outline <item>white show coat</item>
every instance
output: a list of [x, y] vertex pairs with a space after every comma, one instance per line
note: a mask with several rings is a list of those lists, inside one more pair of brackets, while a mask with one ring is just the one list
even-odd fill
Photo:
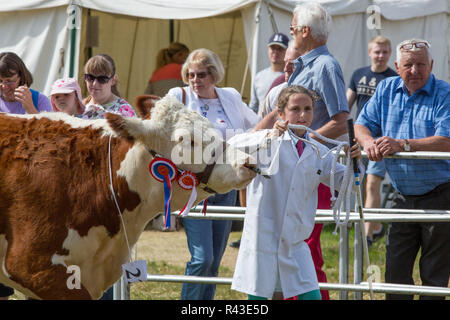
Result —
[[[242, 101], [242, 96], [232, 87], [222, 88], [215, 87], [215, 90], [221, 103], [225, 113], [229, 120], [233, 129], [242, 129], [246, 130], [251, 129], [259, 122], [260, 118]], [[188, 86], [184, 88], [186, 95], [186, 107], [190, 110], [196, 111], [197, 113], [202, 114], [201, 108], [202, 103], [195, 92]], [[182, 103], [182, 89], [178, 87], [169, 90], [168, 94], [176, 97]]]
[[[278, 138], [281, 142], [279, 153], [279, 170], [271, 176], [270, 180], [259, 175], [247, 186], [247, 207], [242, 238], [231, 288], [248, 294], [270, 298], [275, 290], [278, 278], [284, 297], [292, 297], [314, 290], [319, 289], [318, 282], [309, 247], [305, 241], [310, 235], [314, 227], [318, 194], [317, 189], [320, 182], [329, 185], [333, 158], [332, 154], [320, 161], [315, 149], [305, 142], [304, 152], [300, 158], [288, 132], [282, 136]], [[335, 182], [336, 189], [340, 187], [346, 167], [338, 163], [336, 167]], [[316, 141], [306, 137], [319, 148], [322, 157], [329, 149]], [[267, 134], [267, 129], [256, 133]]]

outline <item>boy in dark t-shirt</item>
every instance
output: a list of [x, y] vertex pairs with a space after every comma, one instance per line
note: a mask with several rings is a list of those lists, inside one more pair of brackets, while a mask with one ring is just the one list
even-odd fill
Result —
[[357, 106], [356, 119], [359, 114], [361, 110], [366, 103], [373, 95], [375, 91], [376, 87], [380, 81], [388, 77], [396, 76], [398, 75], [395, 71], [388, 67], [387, 69], [381, 72], [374, 72], [371, 70], [372, 66], [368, 66], [356, 70], [353, 74], [349, 85], [349, 89], [356, 93], [356, 102]]

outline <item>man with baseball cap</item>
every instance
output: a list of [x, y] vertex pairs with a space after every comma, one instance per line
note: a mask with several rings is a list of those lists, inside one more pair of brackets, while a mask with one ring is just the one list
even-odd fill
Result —
[[271, 66], [258, 72], [253, 80], [251, 95], [249, 106], [255, 113], [258, 113], [259, 107], [262, 103], [272, 83], [278, 76], [283, 74], [285, 53], [288, 46], [289, 40], [288, 36], [282, 33], [275, 33], [269, 38], [268, 45], [268, 55]]

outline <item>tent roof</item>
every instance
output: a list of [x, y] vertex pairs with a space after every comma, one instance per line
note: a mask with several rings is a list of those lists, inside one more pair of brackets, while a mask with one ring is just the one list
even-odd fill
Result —
[[[167, 19], [189, 19], [220, 15], [248, 6], [260, 0], [170, 0], [172, 1], [160, 0], [45, 0], [0, 0], [0, 11], [11, 11], [47, 8], [68, 5], [72, 2], [84, 7], [111, 13], [150, 18]], [[379, 7], [384, 18], [391, 20], [399, 20], [450, 12], [450, 5], [448, 0], [316, 0], [325, 6], [332, 15], [338, 15], [356, 13], [364, 13], [371, 4]], [[265, 0], [277, 8], [291, 11], [300, 0]]]

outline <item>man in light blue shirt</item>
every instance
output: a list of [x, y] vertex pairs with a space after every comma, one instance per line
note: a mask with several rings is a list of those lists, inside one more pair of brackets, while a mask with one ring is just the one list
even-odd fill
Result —
[[326, 45], [328, 34], [328, 27], [331, 20], [327, 14], [325, 15], [329, 21], [315, 24], [308, 22], [312, 13], [320, 9], [321, 5], [313, 3], [307, 3], [298, 6], [295, 10], [290, 28], [290, 34], [295, 38], [295, 49], [301, 54], [294, 62], [295, 67], [294, 72], [288, 80], [288, 85], [299, 85], [314, 91], [319, 95], [320, 99], [315, 103], [314, 110], [314, 117], [311, 128], [326, 137], [333, 139], [337, 138], [347, 132], [346, 121], [349, 115], [349, 110], [346, 98], [345, 84], [342, 72], [338, 62], [330, 53]]
[[311, 128], [319, 132], [326, 129], [323, 126], [338, 126], [338, 128], [333, 128], [326, 137], [335, 138], [346, 132], [345, 123], [349, 111], [345, 93], [345, 85], [341, 69], [334, 57], [330, 54], [326, 45], [322, 45], [299, 57], [294, 62], [295, 67], [294, 72], [289, 79], [288, 85], [299, 85], [315, 91], [319, 95], [320, 99], [315, 103], [314, 110], [314, 119]]
[[[399, 77], [391, 77], [381, 81], [374, 95], [363, 108], [356, 122], [355, 134], [368, 156], [369, 160], [380, 161], [383, 157], [397, 152], [412, 151], [437, 151], [450, 152], [450, 86], [447, 82], [437, 79], [431, 74], [433, 63], [429, 50], [429, 43], [419, 39], [405, 40], [397, 46], [397, 57], [396, 66]], [[412, 272], [415, 259], [420, 248], [422, 249], [420, 261], [422, 285], [447, 287], [450, 273], [450, 223], [390, 223], [386, 243], [386, 283], [413, 284]], [[450, 160], [384, 159], [393, 186], [397, 191], [393, 200], [393, 208], [414, 209], [429, 209], [448, 210], [450, 206]], [[412, 299], [407, 295], [388, 295], [386, 299]], [[421, 296], [426, 300], [432, 297]], [[378, 136], [382, 137], [377, 139], [372, 138]]]

